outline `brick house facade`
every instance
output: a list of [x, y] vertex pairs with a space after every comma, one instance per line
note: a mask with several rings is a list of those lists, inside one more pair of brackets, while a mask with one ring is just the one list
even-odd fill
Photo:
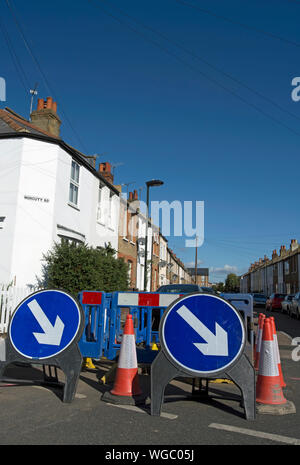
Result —
[[136, 189], [134, 192], [130, 192], [128, 201], [124, 199], [121, 200], [120, 205], [119, 231], [118, 244], [118, 258], [122, 258], [129, 266], [129, 289], [136, 289], [137, 285], [137, 238], [136, 217], [137, 213], [135, 208], [130, 207], [131, 202], [138, 200]]
[[241, 292], [261, 292], [267, 295], [269, 295], [274, 292], [283, 293], [297, 293], [300, 289], [300, 246], [296, 239], [292, 239], [290, 245], [289, 249], [282, 245], [278, 255], [276, 250], [273, 250], [271, 260], [264, 255], [264, 259], [260, 259], [254, 263], [250, 265], [248, 272], [244, 274], [240, 277], [240, 288]]

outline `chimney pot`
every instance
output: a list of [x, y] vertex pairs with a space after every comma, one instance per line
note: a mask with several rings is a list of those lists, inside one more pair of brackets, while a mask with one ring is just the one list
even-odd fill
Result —
[[52, 109], [52, 104], [53, 100], [52, 97], [47, 97], [46, 106], [47, 109]]
[[40, 98], [38, 100], [37, 107], [37, 111], [39, 111], [44, 108], [44, 100]]
[[104, 178], [110, 183], [113, 184], [114, 175], [111, 173], [111, 164], [108, 162], [104, 162], [99, 164], [99, 171]]
[[111, 166], [109, 162], [104, 162], [99, 164], [100, 170], [101, 172], [105, 172], [110, 173], [111, 171]]

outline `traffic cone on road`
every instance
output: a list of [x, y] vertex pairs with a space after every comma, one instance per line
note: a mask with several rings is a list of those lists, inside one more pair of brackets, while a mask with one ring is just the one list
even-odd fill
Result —
[[256, 348], [255, 355], [255, 359], [254, 368], [258, 371], [261, 346], [263, 329], [265, 318], [266, 318], [264, 314], [260, 314], [259, 317], [258, 325], [257, 338]]
[[159, 349], [155, 341], [154, 343], [153, 341], [151, 349], [153, 351], [158, 351]]
[[286, 384], [284, 380], [282, 371], [281, 364], [279, 348], [276, 330], [275, 321], [274, 317], [270, 317], [271, 322], [272, 326], [273, 336], [274, 343], [275, 357], [276, 362], [277, 362], [280, 380], [281, 382], [281, 387], [286, 387]]
[[261, 350], [260, 353], [259, 367], [256, 388], [256, 402], [263, 404], [270, 404], [274, 405], [285, 404], [287, 401], [283, 395], [278, 368], [277, 362], [275, 358], [274, 342], [273, 337], [272, 324], [269, 318], [266, 318], [264, 322]]
[[133, 405], [144, 402], [145, 398], [142, 393], [139, 383], [137, 359], [134, 329], [132, 315], [128, 313], [126, 320], [122, 340], [117, 369], [113, 389], [109, 392], [104, 393], [102, 400], [109, 402], [120, 404], [128, 404]]

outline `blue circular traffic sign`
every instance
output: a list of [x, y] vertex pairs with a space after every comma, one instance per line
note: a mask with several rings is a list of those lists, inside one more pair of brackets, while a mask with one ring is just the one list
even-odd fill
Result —
[[83, 315], [78, 303], [71, 295], [61, 290], [41, 290], [30, 295], [19, 304], [13, 313], [8, 332], [11, 344], [22, 356], [32, 359], [44, 359], [52, 357], [64, 351], [76, 338], [82, 328]]
[[211, 374], [222, 371], [236, 362], [241, 355], [245, 344], [245, 331], [244, 324], [237, 310], [227, 301], [221, 297], [210, 294], [196, 293], [181, 298], [172, 303], [163, 315], [160, 326], [160, 339], [162, 347], [168, 359], [175, 364], [178, 368], [196, 375]]

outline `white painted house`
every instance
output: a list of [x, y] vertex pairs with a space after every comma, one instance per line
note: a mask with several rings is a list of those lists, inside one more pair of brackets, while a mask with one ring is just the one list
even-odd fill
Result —
[[160, 235], [160, 251], [159, 280], [159, 284], [160, 286], [164, 285], [169, 284], [169, 280], [167, 278], [168, 252], [167, 253], [168, 246], [168, 242], [166, 238], [161, 234]]
[[119, 208], [120, 203], [119, 192], [111, 183], [109, 164], [100, 164], [100, 172], [96, 172], [89, 159], [60, 139], [59, 134], [60, 121], [56, 113], [56, 104], [49, 98], [45, 102], [39, 98], [38, 108], [31, 116], [31, 123], [9, 110], [0, 110], [0, 283], [7, 283], [13, 281], [18, 286], [32, 285], [36, 283], [36, 276], [41, 277], [42, 257], [52, 246], [54, 242], [67, 241], [86, 243], [95, 247], [104, 246], [109, 243], [113, 248], [118, 249]]
[[[138, 237], [137, 241], [138, 245], [137, 254], [137, 265], [136, 288], [142, 291], [145, 290], [144, 287], [145, 261], [145, 248], [146, 226], [146, 217], [142, 214], [138, 214]], [[150, 291], [151, 274], [151, 270], [150, 265], [152, 253], [152, 237], [153, 233], [152, 228], [149, 223], [148, 227], [147, 238], [147, 261], [148, 265], [147, 270], [147, 287], [146, 291]]]

